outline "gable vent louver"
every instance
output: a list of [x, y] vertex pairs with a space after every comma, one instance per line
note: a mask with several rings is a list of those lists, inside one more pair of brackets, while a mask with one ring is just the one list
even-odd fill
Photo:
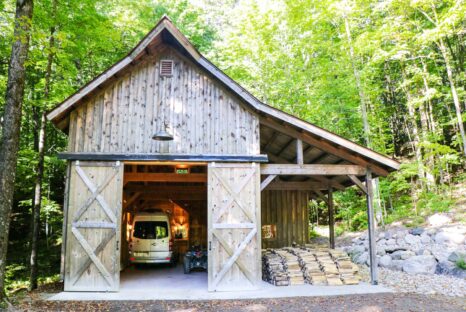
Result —
[[171, 77], [173, 74], [173, 60], [161, 60], [160, 65], [160, 75], [166, 77]]

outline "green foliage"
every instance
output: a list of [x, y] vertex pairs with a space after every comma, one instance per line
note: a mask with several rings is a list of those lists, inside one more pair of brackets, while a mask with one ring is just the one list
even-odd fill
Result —
[[321, 236], [315, 231], [315, 230], [311, 225], [309, 228], [309, 238], [312, 238], [310, 239]]
[[461, 258], [457, 260], [456, 263], [455, 262], [457, 268], [464, 270], [466, 270], [466, 260], [463, 258]]

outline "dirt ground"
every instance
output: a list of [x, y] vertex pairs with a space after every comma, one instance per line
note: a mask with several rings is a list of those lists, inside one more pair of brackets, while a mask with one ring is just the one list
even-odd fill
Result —
[[66, 302], [48, 301], [32, 297], [25, 298], [11, 307], [8, 311], [174, 311], [185, 312], [218, 311], [226, 312], [235, 311], [324, 311], [332, 312], [347, 311], [369, 312], [390, 311], [430, 311], [435, 312], [466, 311], [466, 298], [450, 298], [442, 296], [428, 296], [413, 294], [390, 293], [390, 294], [357, 295], [347, 296], [319, 297], [284, 298], [280, 299], [235, 300], [195, 301], [95, 301]]

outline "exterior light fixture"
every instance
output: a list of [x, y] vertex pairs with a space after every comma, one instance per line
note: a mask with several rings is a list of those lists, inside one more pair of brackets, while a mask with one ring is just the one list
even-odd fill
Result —
[[170, 134], [167, 130], [168, 127], [166, 123], [165, 122], [164, 129], [161, 130], [155, 133], [152, 137], [153, 140], [162, 141], [171, 141], [174, 139], [172, 134]]

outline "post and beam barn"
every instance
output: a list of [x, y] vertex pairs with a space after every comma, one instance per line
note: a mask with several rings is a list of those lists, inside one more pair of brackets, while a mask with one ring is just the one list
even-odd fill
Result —
[[[332, 192], [354, 185], [367, 194], [370, 234], [373, 239], [373, 212], [371, 179], [398, 169], [399, 163], [389, 158], [261, 102], [202, 56], [168, 18], [164, 17], [129, 54], [49, 112], [46, 117], [69, 136], [68, 150], [59, 156], [68, 162], [64, 211], [62, 270], [66, 291], [118, 291], [120, 274], [128, 259], [128, 227], [132, 213], [156, 207], [170, 212], [174, 226], [185, 226], [187, 234], [176, 243], [181, 253], [195, 240], [208, 248], [208, 290], [215, 291], [259, 288], [261, 280], [261, 249], [308, 243], [308, 201], [314, 197], [328, 201], [331, 232], [330, 245], [334, 246]], [[174, 137], [169, 141], [153, 140], [153, 134], [164, 130]], [[371, 239], [371, 260], [375, 260], [375, 241]], [[372, 267], [372, 280], [376, 283], [376, 270]]]

